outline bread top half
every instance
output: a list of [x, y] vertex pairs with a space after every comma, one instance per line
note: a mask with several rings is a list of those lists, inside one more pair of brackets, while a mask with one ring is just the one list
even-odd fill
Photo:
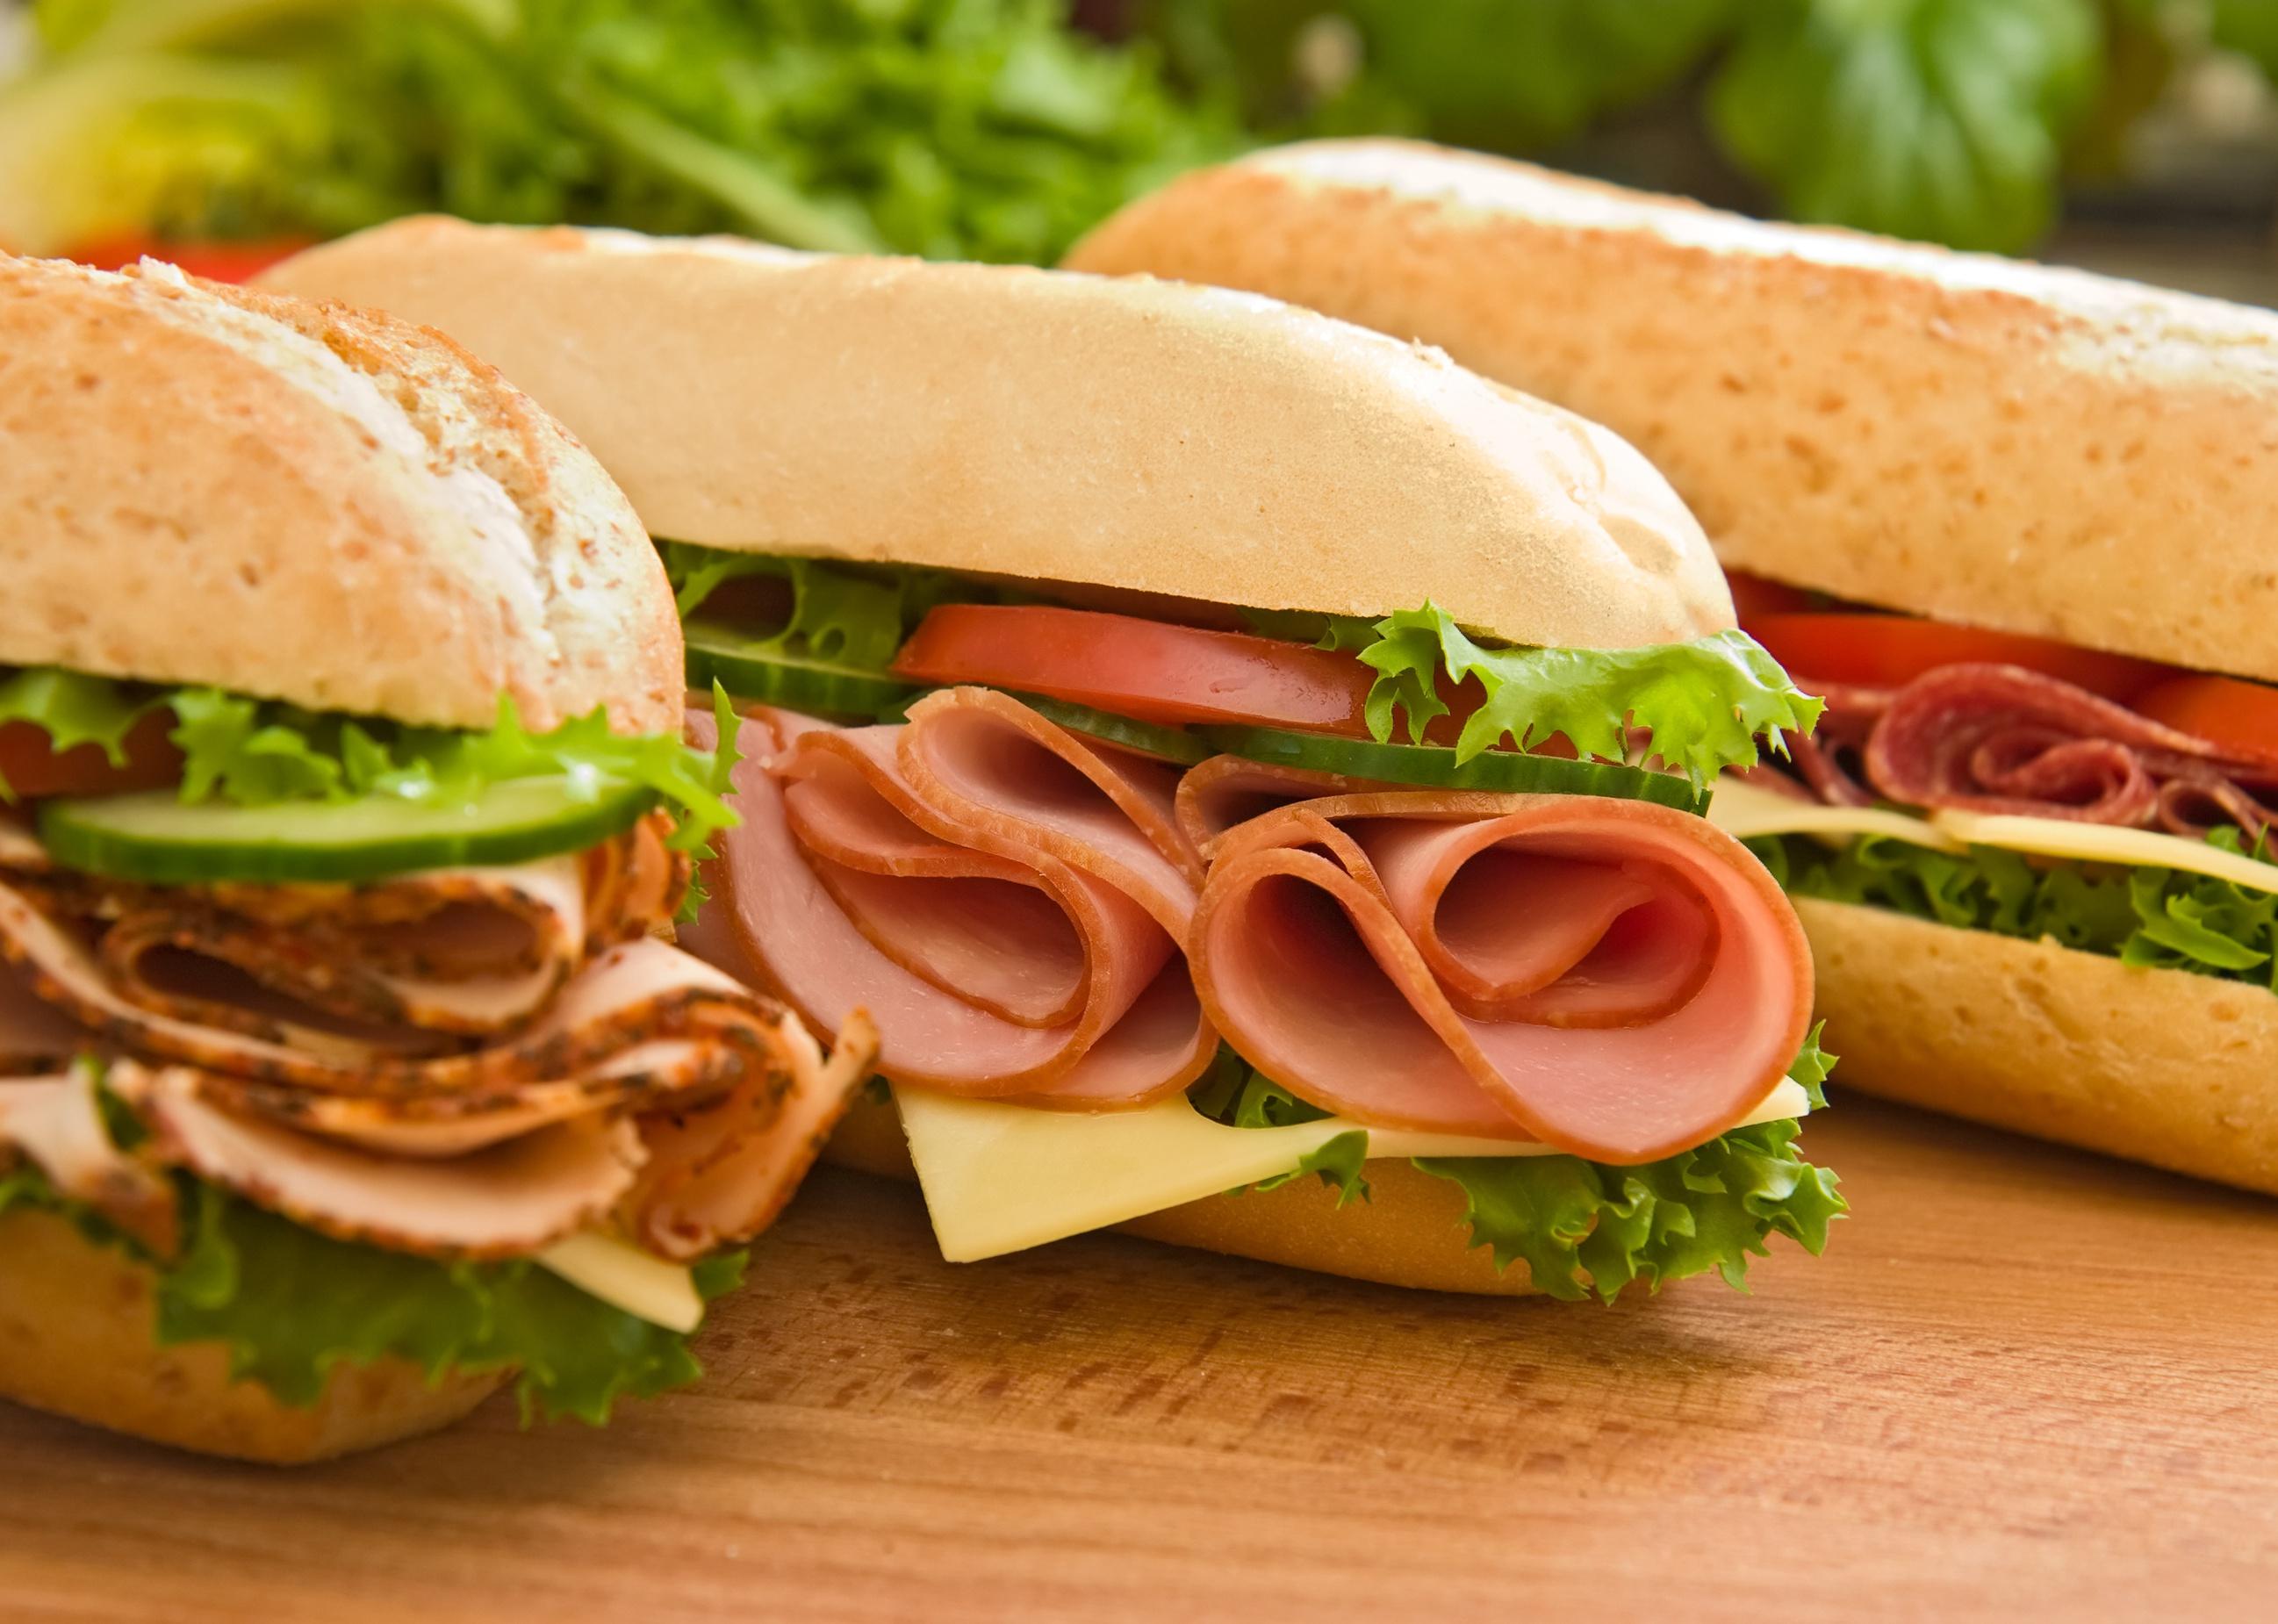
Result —
[[391, 309], [444, 331], [499, 366], [591, 445], [658, 537], [726, 548], [937, 566], [1270, 609], [1374, 616], [1433, 601], [1470, 628], [1515, 642], [1618, 647], [1690, 638], [1731, 624], [1731, 599], [1701, 529], [1657, 471], [1614, 433], [1468, 372], [1443, 354], [1253, 295], [1030, 269], [802, 255], [729, 241], [650, 239], [609, 231], [491, 227], [431, 218], [396, 223], [313, 250], [269, 272], [270, 286]]
[[0, 257], [0, 663], [230, 689], [311, 708], [441, 726], [488, 727], [509, 697], [524, 724], [541, 731], [602, 706], [620, 732], [677, 731], [683, 687], [681, 644], [669, 585], [637, 515], [600, 466], [560, 425], [489, 368], [438, 334], [352, 308], [206, 284], [154, 263], [117, 275], [60, 263]]

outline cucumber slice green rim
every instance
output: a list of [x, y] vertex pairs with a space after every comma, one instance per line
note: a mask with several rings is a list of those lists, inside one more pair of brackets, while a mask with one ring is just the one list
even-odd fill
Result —
[[38, 806], [38, 832], [52, 860], [65, 867], [121, 879], [154, 884], [248, 883], [355, 883], [438, 868], [502, 865], [588, 848], [630, 828], [659, 801], [648, 787], [613, 779], [576, 781], [559, 775], [505, 780], [487, 786], [470, 801], [423, 802], [377, 795], [346, 802], [286, 802], [256, 808], [214, 802], [184, 805], [169, 791], [47, 801]]
[[873, 718], [909, 699], [918, 688], [883, 673], [783, 655], [730, 630], [698, 620], [685, 625], [685, 676], [691, 687], [707, 691], [716, 679], [734, 698], [828, 716]]
[[1218, 752], [1188, 729], [1135, 719], [1046, 696], [1015, 692], [1013, 696], [1048, 720], [1066, 729], [1133, 752], [1178, 765], [1192, 766]]
[[1458, 766], [1452, 749], [1365, 740], [1250, 726], [1213, 725], [1196, 729], [1200, 737], [1221, 752], [1267, 763], [1366, 779], [1488, 793], [1584, 794], [1651, 801], [1698, 816], [1705, 812], [1708, 801], [1685, 778], [1621, 765], [1488, 750]]

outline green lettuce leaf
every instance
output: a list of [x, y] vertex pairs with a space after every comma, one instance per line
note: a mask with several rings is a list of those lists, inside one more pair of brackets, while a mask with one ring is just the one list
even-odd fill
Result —
[[[674, 842], [682, 849], [696, 849], [714, 832], [740, 822], [725, 801], [738, 757], [734, 729], [723, 730], [716, 750], [699, 750], [678, 734], [628, 735], [614, 732], [600, 708], [539, 735], [523, 729], [509, 701], [501, 698], [498, 722], [487, 732], [341, 725], [340, 736], [345, 793], [392, 795], [420, 800], [470, 797], [488, 784], [522, 778], [567, 774], [573, 781], [614, 779], [643, 785], [676, 812], [679, 826]], [[325, 718], [309, 735], [318, 749], [329, 736]], [[715, 685], [715, 710], [733, 714], [726, 696]]]
[[1221, 1124], [1245, 1129], [1280, 1127], [1324, 1119], [1331, 1114], [1299, 1099], [1252, 1066], [1228, 1045], [1221, 1045], [1210, 1069], [1189, 1091], [1189, 1101], [1200, 1114]]
[[1354, 1199], [1370, 1199], [1370, 1187], [1362, 1172], [1368, 1155], [1368, 1135], [1364, 1130], [1352, 1130], [1339, 1134], [1301, 1158], [1296, 1167], [1288, 1173], [1260, 1181], [1250, 1188], [1262, 1191], [1273, 1190], [1312, 1174], [1340, 1193], [1336, 1206], [1341, 1209]]
[[1831, 1222], [1847, 1210], [1833, 1173], [1802, 1161], [1792, 1150], [1800, 1123], [1785, 1121], [1736, 1129], [1689, 1152], [1640, 1167], [1609, 1167], [1568, 1157], [1417, 1160], [1418, 1168], [1456, 1184], [1464, 1192], [1473, 1245], [1490, 1246], [1499, 1268], [1523, 1259], [1535, 1286], [1557, 1298], [1576, 1301], [1594, 1292], [1609, 1304], [1633, 1283], [1656, 1291], [1661, 1285], [1715, 1269], [1732, 1287], [1744, 1290], [1749, 1257], [1766, 1254], [1769, 1236], [1785, 1234], [1816, 1255], [1824, 1249]]
[[42, 728], [49, 736], [52, 748], [60, 753], [88, 743], [99, 747], [115, 767], [126, 764], [125, 739], [135, 723], [152, 708], [152, 701], [139, 690], [111, 679], [50, 668], [27, 668], [0, 675], [0, 724], [21, 721]]
[[[1226, 1125], [1244, 1129], [1280, 1127], [1321, 1120], [1330, 1114], [1298, 1098], [1251, 1066], [1228, 1046], [1222, 1046], [1210, 1069], [1189, 1092], [1189, 1101], [1200, 1114]], [[1312, 1174], [1340, 1192], [1339, 1207], [1354, 1199], [1369, 1199], [1370, 1189], [1361, 1169], [1368, 1153], [1366, 1132], [1356, 1130], [1340, 1134], [1302, 1158], [1294, 1169], [1244, 1188], [1269, 1191]]]
[[1803, 1087], [1814, 1110], [1828, 1107], [1823, 1086], [1839, 1057], [1824, 1050], [1820, 1044], [1825, 1022], [1815, 1024], [1806, 1037], [1803, 1046], [1788, 1070], [1788, 1077]]
[[768, 578], [784, 580], [790, 609], [780, 624], [770, 628], [736, 626], [756, 648], [862, 670], [883, 671], [889, 666], [901, 644], [929, 609], [946, 601], [990, 601], [999, 594], [990, 586], [943, 571], [918, 567], [852, 564], [766, 554], [730, 552], [668, 540], [659, 545], [683, 620], [694, 617], [720, 587], [738, 578]]
[[[1472, 1244], [1491, 1246], [1499, 1270], [1523, 1258], [1539, 1288], [1570, 1301], [1595, 1293], [1609, 1303], [1634, 1283], [1655, 1291], [1660, 1285], [1712, 1270], [1743, 1291], [1748, 1258], [1765, 1254], [1770, 1234], [1787, 1234], [1816, 1256], [1823, 1250], [1831, 1221], [1848, 1210], [1833, 1172], [1802, 1161], [1791, 1149], [1800, 1123], [1785, 1121], [1736, 1129], [1693, 1150], [1641, 1167], [1615, 1167], [1570, 1156], [1414, 1159], [1416, 1167], [1464, 1190]], [[1257, 1070], [1227, 1046], [1188, 1096], [1195, 1109], [1215, 1122], [1244, 1129], [1283, 1126], [1327, 1116]], [[1247, 1188], [1269, 1191], [1311, 1174], [1339, 1191], [1338, 1207], [1371, 1194], [1363, 1169], [1369, 1154], [1365, 1130], [1338, 1134], [1288, 1172]], [[1823, 1023], [1811, 1030], [1787, 1074], [1804, 1087], [1815, 1108], [1825, 1107], [1823, 1085], [1838, 1058], [1821, 1047]]]
[[[90, 745], [101, 749], [112, 766], [124, 766], [127, 760], [126, 739], [134, 725], [158, 703], [143, 686], [53, 668], [24, 668], [0, 673], [0, 724], [26, 723], [44, 730], [57, 753]], [[0, 801], [14, 801], [15, 793], [0, 776]]]
[[1586, 757], [1627, 760], [1632, 728], [1651, 734], [1653, 752], [1702, 788], [1723, 770], [1756, 765], [1758, 734], [1770, 734], [1774, 748], [1784, 751], [1780, 730], [1810, 732], [1823, 702], [1799, 691], [1769, 654], [1742, 632], [1729, 631], [1686, 642], [1624, 650], [1482, 647], [1444, 612], [1428, 604], [1376, 622], [1377, 640], [1358, 656], [1379, 673], [1365, 703], [1368, 724], [1378, 740], [1387, 740], [1402, 717], [1410, 741], [1422, 742], [1428, 724], [1449, 710], [1439, 692], [1441, 675], [1451, 683], [1476, 680], [1486, 701], [1465, 723], [1456, 746], [1458, 761], [1467, 761], [1508, 739], [1525, 749], [1562, 734]]
[[[155, 1337], [159, 1346], [216, 1341], [227, 1346], [233, 1375], [257, 1383], [287, 1406], [314, 1404], [335, 1367], [395, 1356], [417, 1365], [434, 1381], [449, 1373], [514, 1368], [524, 1420], [574, 1417], [599, 1426], [620, 1398], [649, 1397], [692, 1382], [701, 1374], [682, 1336], [600, 1301], [533, 1263], [450, 1264], [332, 1240], [209, 1184], [180, 1180], [185, 1247], [172, 1261], [157, 1260], [84, 1206], [59, 1196], [34, 1168], [0, 1171], [0, 1213], [17, 1202], [63, 1213], [96, 1240], [125, 1250], [157, 1271]], [[699, 1294], [708, 1302], [739, 1283], [745, 1259], [741, 1252], [708, 1259], [692, 1271]]]
[[2103, 71], [2103, 19], [2096, 0], [1763, 0], [1711, 84], [1709, 121], [1728, 153], [1776, 192], [1787, 216], [1973, 248], [2014, 252], [2027, 247], [2047, 227], [2056, 207], [2063, 142], [2094, 102]]
[[406, 726], [384, 720], [342, 717], [203, 686], [164, 687], [46, 668], [28, 668], [0, 675], [0, 723], [25, 721], [46, 729], [57, 749], [95, 744], [115, 763], [123, 762], [125, 737], [141, 716], [164, 709], [175, 718], [168, 737], [184, 754], [181, 800], [256, 806], [296, 800], [345, 801], [378, 795], [425, 802], [471, 800], [490, 785], [515, 778], [560, 775], [598, 790], [604, 779], [639, 784], [676, 811], [680, 824], [675, 844], [690, 850], [738, 820], [724, 799], [737, 756], [732, 730], [716, 751], [698, 750], [676, 734], [628, 736], [613, 732], [600, 709], [538, 735], [522, 727], [511, 701], [501, 697], [497, 722], [485, 732]]
[[[1883, 908], [1947, 925], [2029, 939], [2050, 938], [2068, 948], [2121, 958], [2127, 964], [2184, 970], [2278, 988], [2278, 896], [2181, 870], [2150, 867], [2124, 869], [2039, 867], [2017, 853], [1981, 846], [1953, 854], [1870, 835], [1832, 849], [1805, 836], [1761, 837], [1747, 842], [1790, 893]], [[2206, 837], [2221, 849], [2269, 860], [2259, 843], [2250, 854], [2235, 829], [2224, 828]]]

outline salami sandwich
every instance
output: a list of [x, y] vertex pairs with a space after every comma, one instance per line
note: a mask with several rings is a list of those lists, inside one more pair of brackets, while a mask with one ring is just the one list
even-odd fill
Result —
[[738, 243], [401, 222], [311, 252], [271, 273], [275, 285], [389, 306], [484, 353], [572, 428], [625, 487], [661, 548], [687, 624], [689, 678], [742, 701], [736, 827], [721, 836], [693, 946], [827, 1030], [866, 1009], [878, 1024], [881, 1103], [840, 1135], [834, 1154], [921, 1180], [945, 1255], [975, 1260], [1115, 1223], [1181, 1243], [1404, 1284], [1576, 1296], [1744, 1268], [1777, 1232], [1818, 1248], [1841, 1199], [1794, 1143], [1822, 1077], [1805, 940], [1763, 864], [1701, 814], [1713, 781], [1809, 724], [1817, 707], [1742, 632], [1701, 528], [1647, 463], [1615, 435], [1410, 346], [1260, 297], [1022, 269], [805, 256]]
[[1732, 578], [1741, 620], [1829, 709], [1790, 762], [1720, 789], [1713, 816], [1749, 840], [1794, 896], [1817, 956], [1820, 1006], [1845, 1035], [1846, 1081], [1896, 1099], [2218, 1180], [2278, 1192], [2278, 872], [2269, 844], [2278, 809], [2278, 317], [2112, 280], [1828, 230], [1772, 226], [1500, 160], [1396, 142], [1332, 142], [1288, 148], [1183, 180], [1100, 226], [1073, 263], [1264, 291], [1448, 350], [1469, 366], [1610, 424], [1653, 459], [1701, 517]]
[[682, 640], [665, 577], [636, 517], [590, 456], [495, 374], [432, 335], [359, 312], [197, 283], [155, 263], [119, 274], [0, 257], [0, 1396], [186, 1448], [269, 1461], [306, 1461], [446, 1424], [508, 1383], [531, 1413], [601, 1420], [617, 1398], [660, 1391], [697, 1374], [684, 1343], [868, 1071], [865, 1029], [852, 1011], [831, 1059], [789, 1009], [671, 945], [696, 851], [735, 821], [722, 798], [731, 758], [684, 742]]

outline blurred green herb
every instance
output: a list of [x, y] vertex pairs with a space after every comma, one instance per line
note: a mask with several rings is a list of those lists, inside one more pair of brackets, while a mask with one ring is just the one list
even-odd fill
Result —
[[2278, 75], [2278, 4], [2271, 0], [2210, 0], [2210, 33], [2214, 43], [2248, 57], [2271, 73]]
[[1985, 249], [2019, 249], [2040, 236], [2054, 215], [2062, 142], [2096, 96], [2103, 59], [2100, 12], [2089, 0], [1907, 0], [1907, 4], [1831, 4], [1827, 0], [1780, 0], [1756, 11], [1711, 87], [1708, 107], [1712, 126], [1734, 160], [1770, 184], [1790, 216]]
[[150, 232], [185, 238], [336, 234], [420, 209], [487, 220], [601, 223], [666, 233], [732, 231], [819, 249], [879, 249], [998, 260], [1051, 261], [1087, 225], [1181, 169], [1231, 154], [1242, 142], [1229, 111], [1172, 94], [1150, 45], [1112, 47], [1071, 32], [1049, 0], [42, 0], [35, 11], [45, 52], [30, 75], [0, 97], [0, 240], [50, 251], [103, 234]]
[[1230, 81], [1238, 87], [1251, 117], [1270, 126], [1288, 122], [1309, 134], [1408, 130], [1464, 144], [1508, 150], [1527, 150], [1565, 140], [1603, 112], [1666, 88], [1726, 34], [1743, 7], [1736, 0], [1155, 0], [1143, 12], [1177, 65], [1197, 82]]
[[2053, 218], [2067, 172], [2108, 174], [2121, 167], [2126, 134], [2181, 66], [2213, 44], [2238, 52], [2278, 75], [2278, 0], [1140, 0], [1139, 17], [1190, 82], [1233, 84], [1252, 121], [1280, 137], [1385, 131], [1522, 154], [1552, 149], [1645, 105], [1678, 111], [1669, 126], [1690, 165], [1705, 148], [1761, 187], [1782, 215], [2009, 252], [2030, 247]]

